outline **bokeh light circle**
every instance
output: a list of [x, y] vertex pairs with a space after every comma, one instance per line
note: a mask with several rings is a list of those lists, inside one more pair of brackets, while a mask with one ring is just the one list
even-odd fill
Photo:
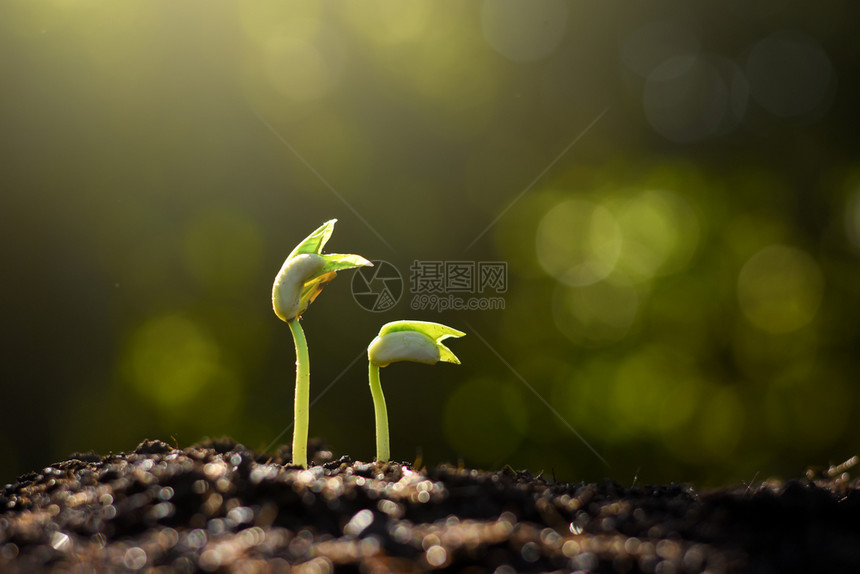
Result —
[[738, 277], [737, 292], [741, 310], [749, 322], [760, 329], [773, 333], [788, 333], [801, 328], [813, 321], [821, 302], [824, 286], [823, 276], [815, 260], [804, 251], [784, 245], [772, 245], [756, 253], [745, 263]]
[[594, 283], [608, 276], [616, 265], [622, 246], [622, 233], [616, 219], [608, 209], [598, 204], [582, 199], [570, 199], [561, 202], [549, 210], [541, 219], [536, 234], [536, 249], [538, 260], [545, 271], [568, 286], [582, 286]]
[[614, 422], [614, 440], [626, 441], [632, 438], [650, 435], [659, 437], [670, 429], [679, 432], [691, 417], [696, 407], [698, 378], [693, 369], [678, 355], [668, 349], [657, 346], [647, 346], [618, 360], [617, 369], [611, 374], [605, 391], [609, 402], [609, 415]]
[[738, 101], [746, 84], [738, 79], [738, 72], [729, 66], [716, 66], [710, 59], [691, 55], [678, 55], [667, 59], [653, 70], [646, 80], [643, 95], [643, 105], [646, 118], [654, 129], [669, 140], [681, 143], [687, 143], [704, 139], [724, 131], [726, 122], [733, 123], [734, 113], [738, 108]]
[[826, 52], [815, 39], [796, 31], [778, 31], [766, 37], [753, 46], [747, 59], [746, 70], [753, 99], [771, 114], [784, 118], [801, 118], [816, 114], [827, 104], [835, 79], [834, 69]]
[[639, 306], [639, 296], [635, 288], [623, 277], [613, 276], [612, 280], [603, 280], [587, 285], [575, 287], [557, 285], [553, 300], [553, 317], [559, 330], [573, 342], [581, 346], [596, 347], [614, 343], [624, 338], [629, 332], [635, 320]]
[[662, 190], [644, 190], [635, 194], [613, 210], [616, 215], [624, 239], [618, 265], [632, 281], [646, 281], [656, 276], [678, 271], [688, 264], [697, 248], [700, 232], [698, 216], [686, 201], [676, 193]]
[[219, 357], [220, 351], [217, 342], [205, 331], [192, 321], [178, 315], [163, 315], [151, 319], [142, 324], [132, 336], [127, 352], [127, 359], [133, 387], [147, 400], [157, 406], [168, 408], [188, 405], [214, 382], [222, 368]]

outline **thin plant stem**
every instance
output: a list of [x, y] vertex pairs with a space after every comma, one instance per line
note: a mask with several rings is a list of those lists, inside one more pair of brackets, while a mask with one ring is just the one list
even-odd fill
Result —
[[294, 408], [294, 428], [292, 450], [292, 463], [307, 469], [307, 449], [309, 418], [309, 389], [310, 385], [309, 370], [309, 354], [305, 335], [298, 318], [288, 321], [293, 337], [296, 353], [296, 378]]
[[390, 451], [388, 421], [387, 409], [385, 400], [381, 386], [379, 374], [379, 367], [371, 362], [369, 364], [369, 382], [375, 411], [377, 458], [378, 462], [388, 462], [390, 457]]

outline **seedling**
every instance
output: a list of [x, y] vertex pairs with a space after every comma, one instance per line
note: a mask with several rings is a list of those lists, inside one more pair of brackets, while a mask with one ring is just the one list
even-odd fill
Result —
[[441, 341], [450, 337], [463, 337], [465, 333], [442, 324], [431, 322], [402, 320], [388, 323], [381, 328], [378, 335], [368, 346], [369, 374], [369, 382], [375, 410], [377, 456], [378, 462], [388, 462], [390, 457], [390, 448], [387, 409], [379, 377], [379, 369], [397, 361], [410, 361], [433, 365], [440, 361], [460, 364], [459, 360]]
[[272, 293], [273, 307], [276, 315], [290, 326], [296, 350], [296, 380], [294, 410], [294, 427], [292, 453], [292, 463], [307, 468], [307, 446], [309, 415], [309, 355], [305, 335], [300, 323], [300, 317], [320, 293], [324, 285], [334, 279], [337, 271], [364, 266], [372, 266], [371, 262], [358, 255], [346, 254], [322, 254], [322, 249], [332, 235], [336, 219], [332, 219], [321, 226], [301, 242], [288, 256], [275, 279]]

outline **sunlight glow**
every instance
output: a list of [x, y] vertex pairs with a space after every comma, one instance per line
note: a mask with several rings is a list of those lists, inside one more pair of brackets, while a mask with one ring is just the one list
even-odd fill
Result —
[[498, 53], [515, 62], [529, 62], [541, 59], [553, 53], [562, 41], [567, 26], [568, 6], [561, 0], [531, 0], [527, 3], [516, 0], [496, 0], [484, 2], [481, 15], [482, 30], [486, 40]]

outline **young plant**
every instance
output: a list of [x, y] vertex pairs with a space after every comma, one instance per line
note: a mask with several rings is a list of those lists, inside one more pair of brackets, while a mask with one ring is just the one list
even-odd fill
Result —
[[381, 328], [378, 335], [368, 346], [369, 374], [369, 382], [375, 410], [377, 457], [379, 462], [388, 462], [390, 457], [390, 448], [387, 410], [379, 376], [379, 369], [397, 361], [410, 361], [433, 365], [440, 361], [460, 364], [459, 360], [441, 341], [450, 337], [463, 337], [465, 333], [442, 324], [431, 322], [402, 320], [388, 323]]
[[372, 266], [371, 262], [358, 255], [346, 254], [322, 254], [322, 249], [332, 235], [336, 219], [332, 219], [321, 226], [301, 242], [288, 256], [275, 279], [272, 294], [273, 307], [276, 315], [290, 326], [296, 350], [296, 380], [294, 410], [294, 427], [292, 453], [292, 463], [307, 468], [307, 446], [309, 415], [309, 357], [306, 339], [299, 320], [302, 314], [320, 293], [324, 285], [334, 279], [337, 271], [363, 266]]

